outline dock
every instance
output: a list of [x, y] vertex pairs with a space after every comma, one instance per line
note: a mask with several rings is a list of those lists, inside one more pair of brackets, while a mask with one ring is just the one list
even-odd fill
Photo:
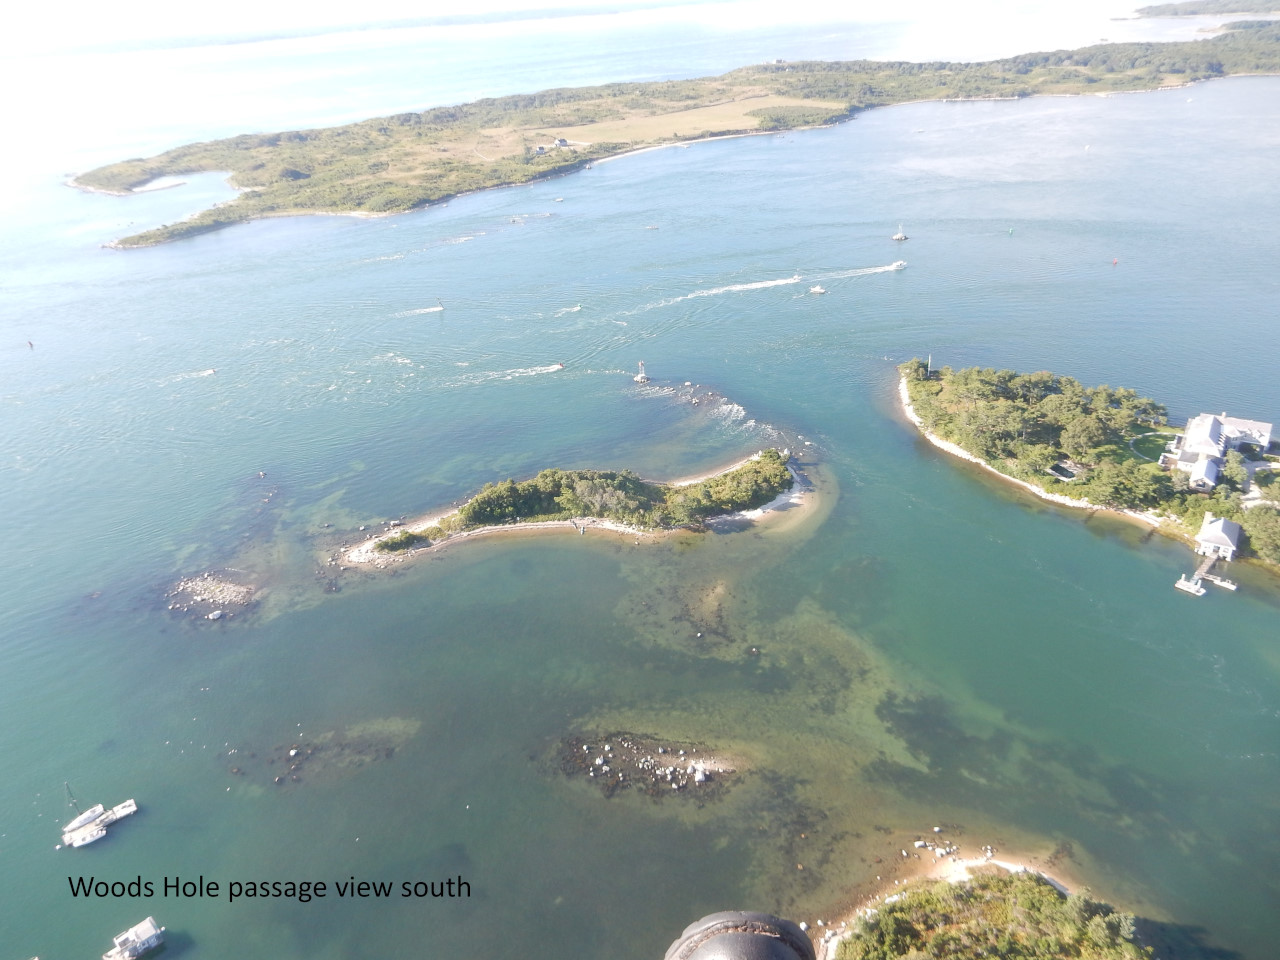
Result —
[[1192, 595], [1197, 596], [1202, 596], [1208, 591], [1202, 586], [1201, 578], [1195, 577], [1189, 580], [1184, 575], [1180, 575], [1179, 580], [1174, 583], [1175, 588]]
[[107, 827], [125, 817], [137, 812], [138, 808], [135, 799], [129, 799], [109, 809], [105, 809], [100, 805], [92, 809], [101, 811], [97, 816], [87, 819], [82, 815], [64, 827], [63, 844], [72, 847], [80, 847], [96, 841], [105, 836]]
[[1182, 574], [1174, 586], [1178, 589], [1195, 596], [1202, 596], [1207, 592], [1202, 583], [1206, 581], [1219, 587], [1233, 591], [1238, 590], [1238, 584], [1228, 579], [1210, 573], [1220, 557], [1216, 556], [1206, 556], [1190, 579]]

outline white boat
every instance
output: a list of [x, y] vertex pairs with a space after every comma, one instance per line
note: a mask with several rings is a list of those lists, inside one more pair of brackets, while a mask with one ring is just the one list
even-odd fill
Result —
[[64, 845], [75, 848], [87, 845], [105, 837], [106, 833], [106, 828], [98, 823], [93, 823], [77, 830], [63, 833], [63, 841]]
[[95, 821], [105, 813], [105, 809], [103, 804], [99, 803], [83, 812], [62, 827], [62, 831], [64, 835], [80, 829], [89, 824]]
[[645, 366], [642, 360], [639, 364], [639, 373], [633, 378], [634, 382], [641, 383], [649, 382], [651, 378], [645, 373]]
[[164, 928], [157, 925], [153, 917], [149, 917], [113, 938], [113, 948], [102, 955], [103, 960], [135, 960], [164, 943]]
[[891, 268], [895, 270], [899, 270], [904, 269], [907, 265], [906, 261], [899, 260], [891, 264]]
[[117, 821], [136, 812], [138, 808], [135, 799], [129, 799], [108, 810], [103, 810], [103, 805], [99, 804], [79, 816], [69, 824], [63, 828], [62, 840], [64, 845], [75, 848], [81, 847], [99, 840], [106, 835], [106, 828]]
[[814, 294], [824, 294], [827, 292], [823, 287], [819, 285], [815, 285], [809, 289], [809, 293]]
[[908, 239], [907, 235], [903, 231], [902, 223], [901, 225], [900, 223], [898, 232], [894, 235], [891, 239], [895, 241], [904, 241]]

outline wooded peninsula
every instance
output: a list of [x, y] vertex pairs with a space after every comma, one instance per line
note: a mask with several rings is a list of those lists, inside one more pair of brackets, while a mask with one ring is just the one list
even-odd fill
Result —
[[1280, 72], [1280, 23], [1240, 20], [1209, 40], [1173, 43], [1106, 43], [1076, 50], [1034, 53], [982, 63], [853, 61], [774, 63], [745, 67], [717, 77], [555, 89], [378, 118], [331, 128], [245, 135], [182, 146], [149, 159], [133, 158], [78, 175], [72, 186], [124, 195], [160, 178], [226, 170], [241, 195], [177, 223], [164, 225], [115, 241], [117, 247], [149, 246], [260, 218], [315, 213], [379, 215], [414, 210], [470, 192], [570, 173], [598, 160], [640, 149], [700, 139], [818, 126], [844, 121], [869, 108], [919, 100], [1018, 98], [1036, 95], [1146, 91], [1214, 77]]
[[455, 512], [422, 529], [407, 529], [376, 542], [375, 549], [386, 554], [430, 545], [465, 531], [511, 523], [538, 523], [596, 517], [639, 529], [666, 529], [695, 526], [712, 517], [761, 507], [792, 487], [794, 480], [787, 466], [788, 456], [769, 448], [734, 469], [694, 483], [672, 485], [643, 480], [631, 471], [568, 470], [548, 469], [525, 481], [509, 479], [487, 485]]
[[1045, 371], [1026, 374], [982, 368], [932, 370], [924, 360], [915, 359], [899, 366], [912, 409], [924, 432], [952, 443], [999, 472], [1049, 493], [1109, 509], [1143, 511], [1178, 535], [1189, 538], [1199, 530], [1206, 512], [1241, 524], [1253, 556], [1268, 563], [1280, 565], [1280, 454], [1246, 444], [1226, 452], [1218, 481], [1205, 492], [1192, 487], [1192, 475], [1159, 462], [1180, 432], [1167, 424], [1165, 407], [1128, 388], [1086, 387], [1074, 379]]

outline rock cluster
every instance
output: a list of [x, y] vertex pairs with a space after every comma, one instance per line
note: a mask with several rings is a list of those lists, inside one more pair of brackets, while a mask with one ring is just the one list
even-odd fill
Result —
[[570, 736], [561, 742], [558, 753], [558, 768], [567, 776], [583, 776], [595, 782], [607, 798], [621, 790], [632, 788], [656, 799], [674, 796], [690, 797], [702, 802], [721, 798], [735, 777], [736, 770], [704, 745], [662, 740], [658, 738], [627, 733], [615, 733], [602, 736]]
[[254, 585], [237, 582], [227, 573], [207, 571], [178, 581], [165, 594], [168, 610], [207, 620], [219, 620], [243, 611], [252, 604], [255, 593]]

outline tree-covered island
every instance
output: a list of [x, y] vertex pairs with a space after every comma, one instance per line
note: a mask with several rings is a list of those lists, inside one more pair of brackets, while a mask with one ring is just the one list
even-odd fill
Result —
[[997, 957], [1024, 960], [1063, 960], [1080, 957], [1095, 960], [1142, 960], [1153, 956], [1153, 951], [1136, 940], [1135, 918], [1081, 892], [1065, 895], [1037, 873], [1024, 873], [981, 875], [960, 883], [941, 881], [921, 883], [894, 895], [858, 921], [852, 933], [838, 945], [835, 960], [893, 960], [897, 958], [972, 957]]
[[253, 134], [182, 146], [154, 157], [125, 160], [78, 175], [71, 183], [82, 188], [125, 194], [161, 177], [228, 170], [240, 196], [178, 223], [164, 225], [116, 241], [121, 248], [154, 245], [258, 218], [313, 213], [385, 214], [413, 210], [469, 192], [570, 173], [597, 160], [638, 149], [719, 135], [738, 135], [821, 125], [847, 120], [868, 108], [919, 100], [998, 98], [1150, 90], [1213, 77], [1280, 72], [1280, 25], [1265, 20], [1233, 24], [1219, 36], [1196, 42], [1102, 44], [1076, 50], [1033, 53], [984, 63], [850, 61], [774, 63], [745, 67], [715, 78], [554, 89], [378, 118], [332, 128]]
[[734, 469], [694, 483], [671, 485], [644, 480], [629, 471], [573, 470], [546, 469], [527, 481], [509, 479], [486, 485], [454, 513], [422, 528], [411, 527], [376, 541], [374, 549], [383, 553], [394, 553], [439, 542], [455, 534], [510, 523], [532, 524], [594, 517], [637, 529], [667, 529], [695, 526], [712, 517], [761, 507], [791, 488], [794, 482], [785, 454], [768, 448]]
[[924, 360], [915, 359], [899, 366], [907, 398], [922, 430], [962, 449], [995, 470], [1048, 493], [1104, 508], [1145, 512], [1169, 534], [1190, 539], [1200, 528], [1206, 512], [1241, 524], [1254, 556], [1270, 564], [1280, 564], [1280, 469], [1280, 455], [1248, 446], [1227, 451], [1218, 481], [1204, 492], [1191, 488], [1192, 475], [1161, 465], [1160, 458], [1179, 431], [1167, 425], [1165, 407], [1127, 388], [1085, 387], [1075, 379], [1046, 372], [1026, 373], [980, 368], [931, 370]]

